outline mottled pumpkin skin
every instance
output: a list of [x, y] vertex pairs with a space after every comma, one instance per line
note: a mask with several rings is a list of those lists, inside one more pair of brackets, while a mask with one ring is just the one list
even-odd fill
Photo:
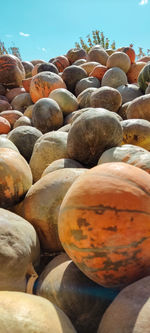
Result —
[[150, 260], [150, 175], [144, 171], [136, 167], [121, 162], [115, 163], [107, 163], [93, 168], [80, 176], [70, 188], [65, 196], [60, 209], [58, 226], [59, 236], [65, 250], [70, 257], [79, 268], [92, 280], [105, 287], [114, 287], [120, 289], [133, 282], [145, 276], [150, 274], [150, 268], [149, 264]]
[[32, 174], [29, 166], [25, 159], [21, 156], [21, 154], [11, 149], [7, 148], [0, 148], [0, 207], [3, 208], [7, 208], [11, 207], [15, 204], [22, 200], [22, 199], [32, 184]]
[[25, 71], [23, 66], [20, 60], [16, 56], [10, 55], [6, 54], [8, 55], [1, 55], [0, 58], [0, 81], [5, 87], [10, 88], [20, 87], [22, 84], [22, 79], [25, 79]]

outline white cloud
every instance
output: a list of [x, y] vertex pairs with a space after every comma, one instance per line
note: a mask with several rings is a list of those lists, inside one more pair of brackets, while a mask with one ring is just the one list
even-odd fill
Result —
[[28, 37], [31, 35], [26, 33], [20, 32], [19, 32], [20, 37], [21, 36]]
[[139, 5], [143, 5], [141, 6], [148, 4], [148, 0], [141, 0], [139, 3]]
[[43, 46], [42, 50], [43, 52], [47, 52], [47, 51]]

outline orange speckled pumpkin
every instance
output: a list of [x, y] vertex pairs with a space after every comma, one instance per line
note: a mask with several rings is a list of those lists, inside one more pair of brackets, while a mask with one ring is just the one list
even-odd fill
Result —
[[0, 134], [6, 134], [11, 130], [11, 126], [8, 120], [0, 116]]
[[109, 287], [122, 288], [131, 283], [147, 275], [150, 275], [150, 175], [146, 172], [134, 166], [121, 162], [113, 162], [104, 164], [95, 167], [80, 176], [70, 188], [64, 198], [60, 210], [58, 227], [60, 240], [66, 252], [74, 262], [88, 277], [102, 286]]
[[66, 85], [62, 78], [57, 74], [50, 72], [44, 71], [46, 72], [43, 72], [39, 73], [32, 78], [30, 85], [30, 95], [33, 102], [34, 103], [41, 98], [48, 97], [51, 91], [57, 88], [66, 88]]
[[97, 65], [92, 71], [89, 76], [92, 76], [98, 78], [101, 82], [103, 75], [104, 75], [108, 68], [106, 66], [102, 65]]
[[28, 164], [21, 154], [12, 149], [6, 148], [0, 148], [0, 207], [3, 208], [9, 208], [23, 199], [24, 196], [31, 186], [32, 184], [32, 175], [31, 170]]

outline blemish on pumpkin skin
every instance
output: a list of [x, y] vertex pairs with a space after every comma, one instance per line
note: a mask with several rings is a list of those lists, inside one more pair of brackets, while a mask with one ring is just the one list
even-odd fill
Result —
[[75, 239], [79, 241], [82, 240], [89, 238], [86, 236], [88, 235], [83, 235], [83, 234], [82, 230], [72, 230], [71, 233]]
[[111, 226], [106, 228], [102, 228], [103, 230], [114, 231], [112, 232], [117, 232], [118, 229], [117, 226]]
[[90, 222], [89, 224], [85, 218], [78, 218], [77, 223], [79, 227], [85, 226], [89, 226], [90, 224]]

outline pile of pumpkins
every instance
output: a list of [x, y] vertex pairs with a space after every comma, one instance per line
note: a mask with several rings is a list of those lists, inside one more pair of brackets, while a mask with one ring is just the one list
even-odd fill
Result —
[[105, 50], [99, 44], [91, 48], [88, 53], [84, 49], [72, 48], [65, 54], [51, 59], [47, 62], [40, 59], [30, 61], [23, 61], [12, 55], [0, 55], [0, 266], [0, 325], [2, 333], [45, 333], [49, 332], [62, 333], [149, 333], [150, 327], [150, 170], [150, 56], [136, 60], [135, 51], [130, 47], [122, 47], [116, 50]]

